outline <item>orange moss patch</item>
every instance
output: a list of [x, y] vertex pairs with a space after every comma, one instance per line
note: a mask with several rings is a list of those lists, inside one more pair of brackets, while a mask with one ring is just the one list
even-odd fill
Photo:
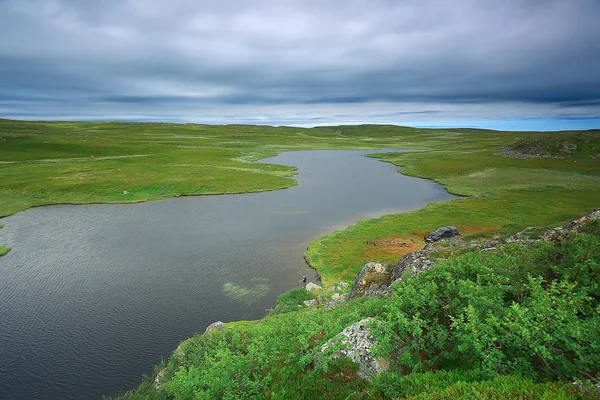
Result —
[[463, 236], [466, 235], [470, 235], [479, 233], [492, 231], [500, 229], [500, 227], [498, 226], [477, 227], [469, 226], [465, 227], [463, 226], [459, 226], [459, 231]]
[[420, 238], [424, 238], [428, 233], [431, 233], [428, 231], [416, 231], [412, 232], [412, 235]]

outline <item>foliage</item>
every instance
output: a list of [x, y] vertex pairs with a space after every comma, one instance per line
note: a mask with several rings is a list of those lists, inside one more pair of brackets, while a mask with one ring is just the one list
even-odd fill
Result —
[[572, 239], [561, 244], [543, 243], [527, 248], [518, 245], [506, 246], [495, 252], [471, 252], [448, 260], [426, 272], [415, 276], [406, 276], [403, 282], [395, 287], [391, 301], [386, 303], [386, 320], [406, 346], [398, 360], [398, 370], [420, 372], [455, 367], [460, 367], [505, 374], [514, 374], [538, 380], [563, 379], [567, 380], [595, 378], [600, 372], [600, 337], [598, 330], [600, 323], [600, 238], [596, 236], [574, 234]]
[[443, 390], [458, 382], [478, 382], [490, 379], [496, 374], [485, 373], [480, 371], [458, 370], [443, 371], [420, 373], [414, 373], [407, 375], [402, 375], [396, 372], [389, 372], [379, 375], [374, 382], [371, 390], [373, 396], [382, 397], [386, 399], [399, 398], [403, 398], [409, 396], [415, 396], [424, 393], [434, 392]]
[[503, 376], [493, 380], [471, 383], [460, 381], [444, 389], [423, 393], [413, 396], [407, 397], [407, 400], [445, 400], [468, 399], [499, 399], [522, 400], [549, 400], [592, 399], [596, 397], [577, 392], [575, 388], [560, 382], [554, 382], [541, 384], [515, 376]]
[[277, 303], [274, 309], [270, 311], [270, 315], [282, 314], [298, 310], [302, 306], [304, 301], [312, 299], [313, 295], [306, 290], [302, 287], [303, 288], [295, 288], [288, 291], [284, 293], [278, 297]]

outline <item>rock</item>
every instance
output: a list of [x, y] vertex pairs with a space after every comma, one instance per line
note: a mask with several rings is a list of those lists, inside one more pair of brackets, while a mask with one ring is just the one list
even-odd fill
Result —
[[326, 309], [332, 309], [346, 302], [346, 297], [338, 293], [337, 293], [332, 296], [330, 301], [324, 305], [325, 310]]
[[207, 334], [215, 330], [222, 330], [223, 326], [223, 322], [219, 321], [216, 321], [208, 326], [205, 331], [204, 334]]
[[335, 291], [337, 290], [337, 286], [331, 285], [333, 286], [331, 286], [327, 288], [327, 292]]
[[375, 296], [383, 294], [391, 282], [391, 278], [395, 265], [372, 262], [364, 266], [356, 277], [352, 286], [352, 288], [348, 296], [348, 299], [352, 299], [364, 296]]
[[123, 193], [125, 195], [129, 194], [130, 193], [126, 190], [124, 190]]
[[371, 333], [367, 325], [373, 321], [373, 318], [366, 318], [347, 327], [339, 334], [324, 344], [318, 352], [325, 353], [335, 344], [341, 345], [340, 349], [328, 356], [331, 359], [337, 359], [343, 357], [347, 357], [358, 365], [358, 375], [362, 378], [371, 381], [376, 375], [389, 369], [389, 361], [381, 357], [378, 357], [372, 354], [372, 348], [376, 343], [376, 339]]
[[321, 291], [322, 289], [322, 287], [311, 282], [307, 283], [309, 284], [306, 284], [305, 288], [308, 292], [317, 291]]
[[318, 305], [318, 304], [317, 300], [313, 299], [309, 300], [307, 300], [303, 302], [304, 305], [308, 307], [310, 307]]
[[319, 303], [317, 304], [326, 304], [329, 300], [326, 294], [319, 294], [316, 301]]
[[402, 257], [394, 268], [391, 277], [391, 282], [394, 282], [402, 278], [403, 274], [407, 271], [412, 275], [426, 271], [433, 265], [433, 261], [430, 260], [431, 251], [427, 247], [423, 249], [415, 252], [409, 253]]
[[349, 288], [349, 285], [347, 283], [343, 282], [339, 282], [337, 286], [338, 290], [345, 290]]
[[162, 391], [163, 386], [164, 382], [163, 382], [166, 372], [166, 370], [165, 369], [161, 369], [157, 374], [154, 380], [154, 386], [158, 392]]

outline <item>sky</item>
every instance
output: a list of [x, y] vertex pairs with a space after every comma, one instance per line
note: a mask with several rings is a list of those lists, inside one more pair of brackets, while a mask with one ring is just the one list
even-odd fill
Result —
[[192, 122], [214, 124], [239, 123], [306, 126], [372, 123], [432, 127], [478, 127], [512, 130], [600, 129], [600, 0], [233, 0], [0, 0], [0, 118], [36, 120], [107, 120]]

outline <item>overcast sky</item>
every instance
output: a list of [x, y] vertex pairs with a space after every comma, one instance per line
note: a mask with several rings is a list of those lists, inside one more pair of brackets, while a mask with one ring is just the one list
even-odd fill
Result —
[[0, 0], [0, 117], [20, 119], [141, 120], [216, 123], [255, 123], [279, 125], [312, 125], [350, 123], [390, 123], [423, 126], [483, 126], [504, 129], [548, 129], [600, 127], [600, 0], [308, 0], [304, 1], [264, 0]]

